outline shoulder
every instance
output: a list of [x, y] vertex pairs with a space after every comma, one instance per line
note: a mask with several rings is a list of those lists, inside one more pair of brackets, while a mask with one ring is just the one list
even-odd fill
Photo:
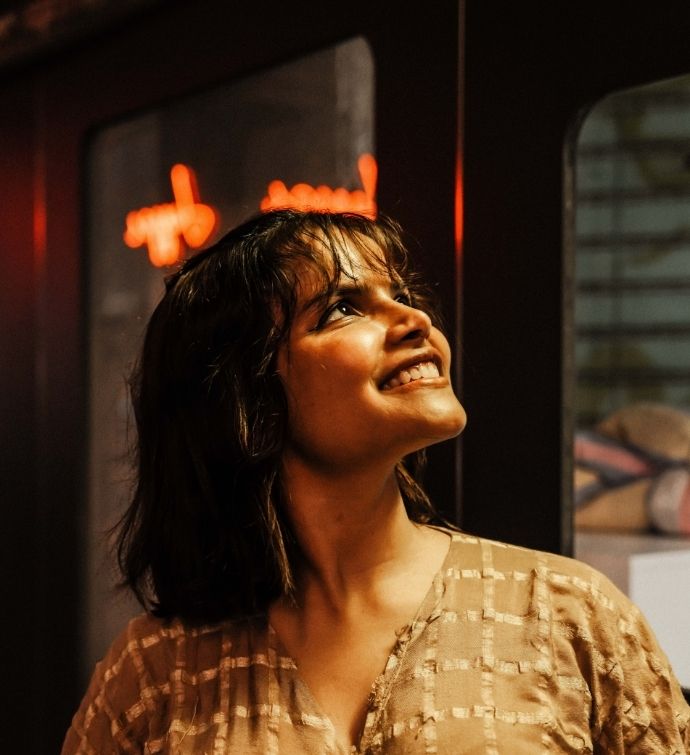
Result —
[[454, 564], [464, 567], [474, 564], [480, 570], [483, 577], [503, 581], [524, 582], [526, 587], [536, 582], [540, 582], [552, 597], [584, 599], [610, 609], [620, 606], [627, 612], [632, 604], [627, 597], [602, 573], [585, 563], [570, 557], [483, 538], [456, 531], [450, 531], [453, 541], [451, 553]]
[[167, 683], [175, 669], [185, 668], [190, 672], [198, 666], [207, 668], [219, 663], [223, 656], [245, 652], [249, 647], [261, 642], [265, 622], [257, 618], [247, 618], [207, 624], [191, 625], [178, 619], [166, 620], [145, 613], [132, 619], [114, 641], [104, 659], [98, 664], [97, 671], [99, 676], [108, 680], [124, 675], [129, 676], [145, 677], [146, 683], [156, 685], [165, 691], [170, 687]]
[[533, 619], [550, 628], [550, 632], [578, 647], [589, 647], [610, 657], [619, 652], [636, 650], [647, 652], [653, 660], [659, 658], [659, 664], [665, 662], [665, 657], [639, 608], [603, 574], [587, 564], [569, 557], [472, 536], [464, 533], [453, 533], [452, 565], [459, 577], [475, 575], [477, 601], [486, 602], [486, 585], [491, 583], [495, 609], [520, 616], [525, 626]]
[[[474, 582], [481, 583], [477, 598], [485, 608], [488, 590], [496, 610], [492, 615], [502, 615], [528, 635], [531, 644], [553, 662], [549, 666], [559, 679], [582, 677], [591, 695], [592, 735], [604, 752], [622, 752], [634, 742], [642, 747], [639, 752], [679, 752], [690, 743], [690, 712], [668, 661], [647, 621], [637, 606], [604, 575], [589, 565], [568, 557], [453, 532], [453, 563], [459, 574], [476, 575]], [[535, 627], [534, 636], [528, 634]]]
[[96, 665], [86, 692], [68, 730], [62, 750], [63, 754], [89, 752], [117, 752], [137, 747], [150, 729], [151, 712], [160, 709], [168, 691], [166, 687], [169, 649], [175, 633], [180, 631], [178, 626], [147, 615], [141, 615], [131, 620], [113, 641], [105, 655]]
[[66, 737], [63, 753], [82, 752], [108, 752], [135, 749], [145, 741], [154, 741], [165, 736], [172, 698], [186, 685], [196, 686], [201, 678], [215, 678], [217, 670], [228, 656], [245, 654], [261, 640], [262, 634], [256, 620], [231, 621], [199, 626], [189, 626], [177, 619], [168, 621], [145, 614], [133, 618], [114, 640], [103, 658], [96, 666], [87, 690]]
[[139, 689], [141, 677], [145, 677], [148, 684], [162, 682], [166, 678], [170, 659], [175, 654], [175, 648], [181, 641], [186, 642], [193, 634], [178, 621], [168, 621], [146, 614], [142, 614], [130, 620], [121, 632], [116, 636], [102, 660], [96, 666], [92, 681], [99, 680], [103, 688], [116, 687], [121, 690], [129, 680], [134, 691]]

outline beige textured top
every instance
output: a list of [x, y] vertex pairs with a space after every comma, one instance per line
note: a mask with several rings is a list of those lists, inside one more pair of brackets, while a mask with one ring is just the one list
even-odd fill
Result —
[[[549, 753], [685, 753], [690, 741], [690, 712], [665, 657], [639, 611], [601, 574], [574, 560], [454, 533], [450, 550], [413, 622], [402, 632], [370, 694], [368, 714], [356, 753], [506, 753], [510, 755]], [[293, 660], [285, 653], [265, 617], [192, 629], [146, 616], [134, 619], [97, 666], [87, 693], [67, 735], [62, 754], [124, 752], [305, 754], [343, 753], [335, 743], [333, 727], [302, 681]]]

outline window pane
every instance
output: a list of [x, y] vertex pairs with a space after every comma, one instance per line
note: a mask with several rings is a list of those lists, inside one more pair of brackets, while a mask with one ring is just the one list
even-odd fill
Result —
[[[576, 555], [602, 570], [637, 601], [650, 619], [683, 684], [690, 687], [690, 651], [676, 640], [690, 632], [687, 572], [681, 560], [690, 558], [690, 76], [613, 94], [596, 105], [584, 123], [579, 136], [576, 161], [576, 251], [575, 356], [577, 375], [576, 408], [577, 433], [575, 441]], [[659, 610], [658, 597], [665, 601], [666, 610]], [[670, 619], [671, 604], [680, 611]], [[660, 580], [658, 570], [667, 574]]]
[[[114, 523], [128, 501], [131, 474], [127, 458], [128, 442], [133, 441], [126, 381], [137, 352], [146, 321], [163, 292], [163, 278], [172, 268], [154, 266], [155, 256], [178, 243], [182, 257], [195, 251], [184, 235], [165, 233], [158, 239], [145, 222], [147, 214], [130, 216], [132, 249], [122, 239], [129, 212], [163, 206], [173, 213], [184, 203], [213, 208], [217, 225], [204, 245], [257, 212], [272, 180], [280, 180], [289, 188], [298, 183], [362, 189], [358, 158], [374, 151], [373, 59], [365, 41], [359, 37], [334, 47], [216, 89], [170, 103], [100, 130], [90, 142], [87, 158], [87, 268], [89, 272], [89, 383], [90, 449], [88, 487], [89, 510], [88, 597], [84, 618], [87, 641], [86, 674], [131, 613], [140, 610], [129, 599], [112, 597], [113, 569], [107, 554], [105, 530]], [[173, 186], [172, 166], [185, 165]], [[143, 228], [148, 234], [139, 246], [135, 237]]]

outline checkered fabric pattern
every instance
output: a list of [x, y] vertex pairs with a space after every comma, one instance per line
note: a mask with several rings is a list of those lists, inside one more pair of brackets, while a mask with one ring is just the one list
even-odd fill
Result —
[[359, 742], [350, 749], [338, 745], [332, 724], [299, 677], [298, 670], [263, 616], [194, 629], [142, 615], [132, 621], [99, 664], [64, 742], [63, 755], [74, 753], [260, 753], [264, 755], [347, 753], [477, 753], [513, 755], [547, 753], [687, 753], [690, 743], [690, 712], [667, 661], [640, 612], [605, 577], [578, 561], [452, 532], [451, 548], [415, 619], [401, 633], [371, 691], [365, 725]]

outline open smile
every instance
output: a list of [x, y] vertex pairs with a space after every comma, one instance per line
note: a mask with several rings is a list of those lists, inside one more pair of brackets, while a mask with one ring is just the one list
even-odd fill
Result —
[[439, 370], [435, 363], [431, 361], [422, 361], [401, 369], [387, 380], [382, 386], [380, 390], [390, 390], [399, 386], [408, 384], [412, 382], [426, 378], [440, 378]]

